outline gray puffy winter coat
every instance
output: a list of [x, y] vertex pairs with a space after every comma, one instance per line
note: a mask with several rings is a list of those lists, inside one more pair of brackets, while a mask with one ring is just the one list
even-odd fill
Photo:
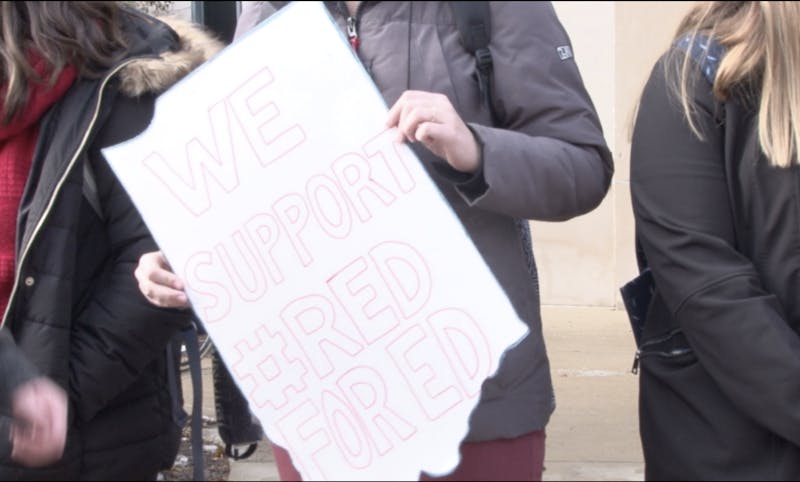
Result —
[[[514, 437], [544, 428], [555, 406], [547, 356], [542, 334], [538, 283], [527, 220], [562, 221], [590, 211], [600, 203], [608, 189], [614, 168], [597, 116], [571, 53], [571, 43], [549, 2], [491, 2], [491, 51], [493, 62], [493, 87], [491, 94], [499, 120], [493, 125], [489, 109], [482, 101], [475, 72], [475, 57], [462, 46], [450, 2], [363, 2], [353, 20], [359, 40], [358, 55], [389, 106], [407, 89], [444, 93], [472, 130], [482, 148], [483, 170], [473, 177], [458, 173], [419, 144], [412, 146], [470, 235], [520, 316], [530, 327], [530, 334], [506, 354], [497, 373], [484, 383], [480, 401], [472, 416], [467, 439], [472, 441]], [[287, 2], [256, 2], [239, 18], [237, 36], [245, 32]], [[343, 2], [325, 2], [344, 33], [346, 29], [348, 12]]]

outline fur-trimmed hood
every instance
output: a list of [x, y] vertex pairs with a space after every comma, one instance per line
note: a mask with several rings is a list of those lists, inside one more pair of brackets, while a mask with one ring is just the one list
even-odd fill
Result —
[[214, 37], [200, 25], [172, 17], [158, 18], [172, 29], [177, 35], [180, 47], [175, 51], [165, 51], [155, 58], [148, 58], [135, 61], [123, 68], [119, 75], [121, 83], [120, 90], [125, 94], [132, 97], [136, 97], [146, 93], [160, 93], [166, 90], [196, 68], [211, 58], [224, 47], [223, 43]]

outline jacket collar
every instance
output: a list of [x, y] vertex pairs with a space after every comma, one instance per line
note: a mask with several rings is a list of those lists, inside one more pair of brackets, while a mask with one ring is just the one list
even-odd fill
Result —
[[[159, 94], [180, 80], [197, 67], [211, 58], [223, 48], [223, 44], [199, 25], [172, 18], [159, 19], [149, 19], [151, 24], [147, 34], [138, 36], [138, 42], [133, 44], [129, 57], [138, 56], [146, 57], [128, 64], [120, 73], [120, 91], [127, 96], [136, 97], [146, 93]], [[153, 45], [157, 46], [154, 53]]]

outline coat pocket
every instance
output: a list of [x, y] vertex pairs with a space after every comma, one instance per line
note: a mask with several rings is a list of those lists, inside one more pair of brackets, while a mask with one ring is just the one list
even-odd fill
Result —
[[775, 478], [775, 467], [778, 461], [775, 452], [775, 436], [738, 408], [716, 383], [680, 332], [668, 339], [654, 340], [646, 347], [644, 342], [640, 353], [641, 367], [639, 401], [640, 431], [646, 468], [646, 480], [721, 480], [734, 478], [740, 480], [771, 480]]
[[663, 360], [670, 360], [674, 363], [680, 363], [682, 360], [686, 362], [697, 361], [694, 357], [693, 351], [684, 336], [680, 330], [674, 330], [666, 335], [642, 341], [637, 343], [638, 347], [636, 351], [632, 372], [637, 375], [642, 358], [659, 358]]

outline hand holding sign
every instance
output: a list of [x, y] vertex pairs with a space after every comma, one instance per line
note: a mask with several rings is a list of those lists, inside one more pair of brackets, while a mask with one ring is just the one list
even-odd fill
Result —
[[149, 252], [141, 256], [139, 263], [134, 273], [139, 285], [140, 290], [150, 302], [159, 307], [174, 308], [185, 308], [189, 306], [188, 299], [184, 291], [183, 283], [173, 272], [162, 252]]
[[473, 173], [480, 167], [480, 149], [473, 134], [458, 114], [449, 99], [441, 94], [416, 91], [406, 91], [391, 108], [386, 126], [399, 128], [397, 142], [407, 140], [411, 142], [421, 142], [432, 152], [449, 163], [457, 171]]

